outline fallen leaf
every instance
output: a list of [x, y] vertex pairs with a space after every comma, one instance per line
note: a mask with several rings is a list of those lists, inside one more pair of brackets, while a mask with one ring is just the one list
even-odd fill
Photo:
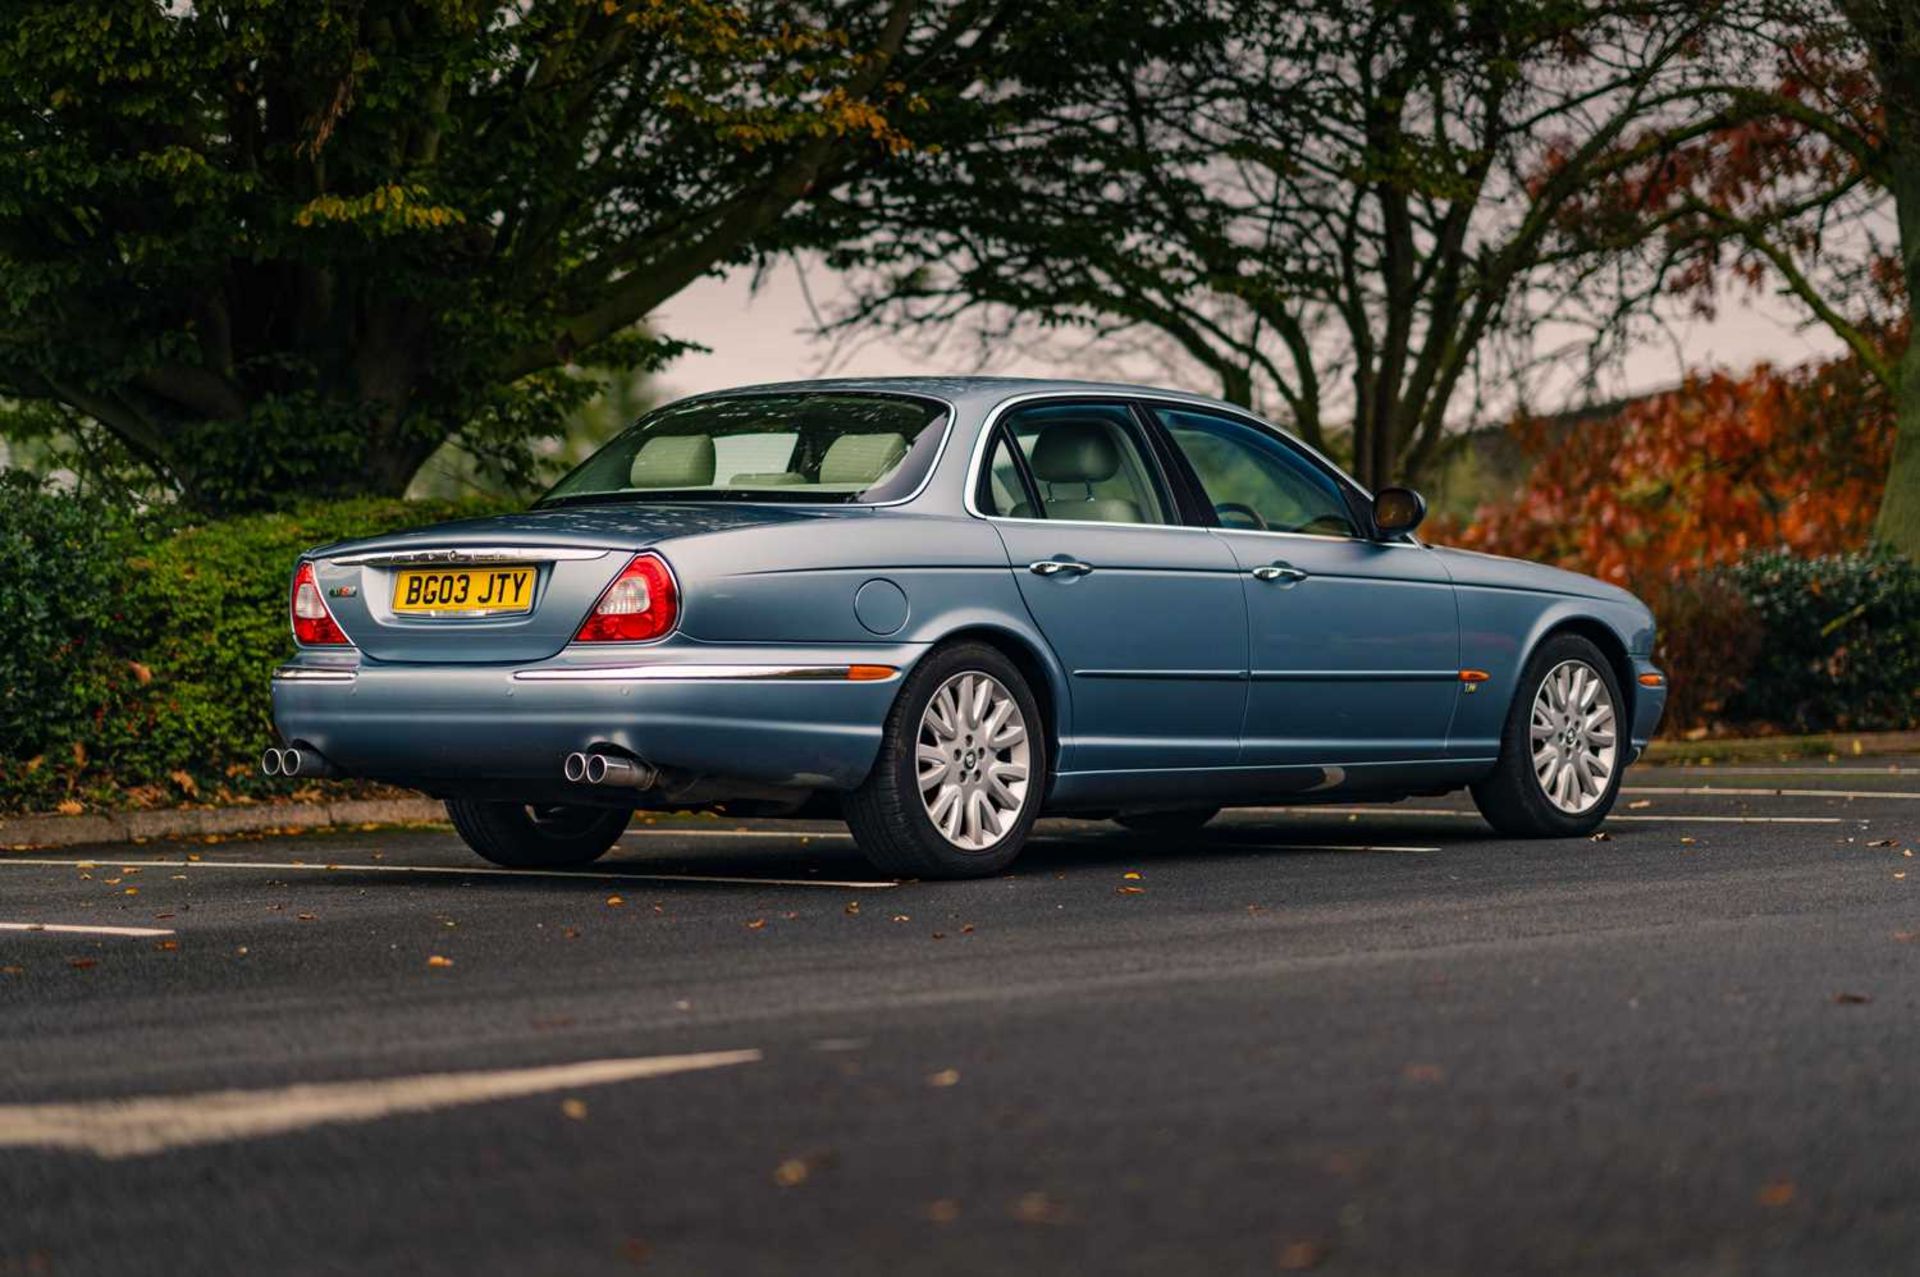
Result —
[[1305, 1271], [1318, 1267], [1327, 1257], [1327, 1249], [1316, 1241], [1295, 1240], [1281, 1243], [1275, 1265], [1281, 1271]]
[[73, 958], [69, 960], [69, 966], [75, 969], [88, 969], [97, 965], [97, 960], [92, 958]]
[[588, 1107], [585, 1101], [576, 1097], [568, 1097], [561, 1102], [560, 1108], [563, 1115], [572, 1120], [578, 1121], [586, 1119], [588, 1113]]
[[974, 934], [975, 930], [975, 925], [970, 923], [963, 925], [960, 929], [961, 934], [966, 935]]
[[1695, 838], [1683, 836], [1679, 840], [1681, 845], [1686, 846], [1691, 846], [1695, 844]]
[[1776, 1180], [1761, 1187], [1756, 1194], [1756, 1204], [1769, 1208], [1780, 1208], [1791, 1204], [1796, 1195], [1796, 1187], [1793, 1182], [1786, 1180]]
[[581, 934], [581, 929], [574, 927], [566, 926], [562, 928], [563, 938], [571, 940], [579, 938]]
[[941, 1198], [929, 1203], [925, 1209], [926, 1216], [932, 1222], [943, 1225], [955, 1223], [960, 1218], [960, 1204], [951, 1198]]
[[756, 918], [749, 921], [745, 924], [746, 928], [750, 930], [761, 930], [766, 927], [766, 918]]
[[957, 1085], [960, 1079], [960, 1074], [957, 1069], [949, 1068], [938, 1071], [927, 1076], [926, 1081], [929, 1086], [937, 1088], [948, 1088]]
[[1139, 880], [1143, 877], [1138, 871], [1127, 871], [1122, 875], [1125, 880]]
[[1642, 799], [1630, 801], [1627, 805], [1630, 810], [1646, 809], [1653, 805], [1652, 800]]
[[5, 966], [0, 966], [0, 975], [14, 976], [23, 975], [25, 970], [23, 966], [15, 965], [9, 965]]
[[169, 939], [157, 942], [154, 946], [156, 950], [163, 951], [177, 951], [180, 943], [176, 940]]
[[1858, 1005], [1869, 1004], [1872, 1000], [1871, 995], [1863, 993], [1843, 991], [1835, 994], [1833, 1000], [1836, 1004], [1847, 1005]]
[[130, 896], [139, 894], [139, 887], [126, 887], [124, 890], [124, 894]]
[[1067, 1213], [1064, 1206], [1052, 1200], [1043, 1192], [1034, 1191], [1024, 1194], [1016, 1201], [1011, 1209], [1012, 1217], [1021, 1223], [1036, 1224], [1057, 1224], [1065, 1221]]
[[1122, 885], [1115, 888], [1116, 894], [1128, 895], [1137, 894], [1144, 894], [1146, 889], [1142, 887], [1127, 885]]
[[150, 667], [138, 661], [129, 661], [130, 668], [137, 683], [144, 686], [152, 682], [153, 676]]
[[606, 897], [605, 904], [609, 907], [620, 907], [625, 905], [625, 899], [617, 894]]
[[1900, 943], [1914, 943], [1920, 940], [1920, 932], [1906, 931], [1896, 931], [1891, 934], [1894, 941]]
[[427, 960], [427, 966], [434, 968], [446, 968], [454, 965], [454, 959], [441, 955], [431, 955]]
[[892, 916], [891, 921], [895, 923], [906, 923], [911, 921], [910, 916], [905, 914], [897, 914]]
[[816, 1154], [808, 1156], [787, 1158], [777, 1166], [774, 1173], [774, 1181], [782, 1187], [795, 1187], [807, 1182], [814, 1171], [830, 1165], [833, 1160], [831, 1154]]
[[58, 803], [55, 810], [60, 814], [71, 816], [81, 814], [84, 810], [84, 805], [75, 800], [69, 799]]
[[858, 916], [861, 911], [861, 906], [859, 900], [854, 900], [847, 903], [844, 907], [843, 912], [850, 916]]
[[309, 922], [317, 920], [316, 915], [309, 913], [298, 913], [297, 920], [303, 922]]
[[1866, 845], [1871, 848], [1886, 848], [1898, 845], [1898, 840], [1891, 838], [1870, 841]]
[[1590, 841], [1597, 842], [1605, 842], [1613, 840], [1611, 834], [1605, 831], [1598, 831], [1590, 836]]

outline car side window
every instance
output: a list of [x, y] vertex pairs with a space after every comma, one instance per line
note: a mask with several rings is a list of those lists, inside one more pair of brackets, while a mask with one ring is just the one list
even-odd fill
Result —
[[1338, 482], [1281, 442], [1250, 424], [1210, 413], [1156, 406], [1153, 412], [1198, 479], [1224, 528], [1355, 538], [1363, 536]]
[[[1173, 522], [1168, 502], [1127, 407], [1118, 404], [1049, 402], [1020, 408], [1005, 416], [1002, 436], [1019, 449], [1038, 490], [1039, 510], [1009, 507], [1006, 516], [1121, 524], [1165, 524]], [[1020, 493], [1017, 477], [1008, 485], [1010, 493]], [[1006, 470], [1017, 476], [1010, 456]]]
[[983, 513], [994, 517], [1037, 518], [1044, 517], [1044, 512], [1036, 508], [1013, 453], [1013, 446], [1004, 430], [996, 428], [978, 495], [978, 504]]

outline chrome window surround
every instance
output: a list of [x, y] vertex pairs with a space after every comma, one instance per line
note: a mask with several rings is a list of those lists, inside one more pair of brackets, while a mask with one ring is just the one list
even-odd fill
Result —
[[[958, 409], [952, 400], [928, 392], [863, 388], [823, 388], [782, 391], [761, 387], [744, 387], [696, 394], [658, 406], [662, 408], [704, 400], [784, 393], [865, 395], [877, 397], [917, 399], [939, 405], [946, 411], [941, 440], [919, 485], [908, 495], [885, 502], [844, 502], [853, 508], [880, 509], [901, 506], [919, 499], [931, 484], [944, 458], [958, 422]], [[756, 501], [750, 504], [774, 506], [789, 505], [814, 507], [833, 503]]]
[[1130, 530], [1194, 532], [1212, 533], [1216, 530], [1321, 543], [1342, 542], [1392, 548], [1425, 548], [1416, 538], [1405, 541], [1379, 541], [1362, 537], [1338, 537], [1254, 529], [1217, 529], [1185, 523], [1143, 524], [1121, 524], [1102, 521], [1018, 518], [984, 513], [978, 508], [977, 495], [985, 451], [1002, 417], [1013, 408], [1031, 402], [1054, 400], [1123, 401], [1149, 408], [1157, 402], [1213, 412], [1239, 421], [1279, 438], [1283, 445], [1298, 449], [1371, 501], [1373, 495], [1322, 453], [1248, 413], [1210, 399], [1161, 390], [1129, 390], [1125, 387], [1068, 389], [1028, 392], [1003, 399], [988, 412], [974, 442], [963, 494], [963, 510], [972, 517], [991, 522], [1047, 523], [1069, 527], [1124, 528]]

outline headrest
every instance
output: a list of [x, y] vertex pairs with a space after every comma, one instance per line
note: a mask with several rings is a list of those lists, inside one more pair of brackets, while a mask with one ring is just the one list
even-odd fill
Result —
[[824, 485], [853, 484], [869, 484], [879, 479], [896, 466], [907, 451], [906, 439], [898, 433], [844, 435], [836, 439], [828, 448], [820, 463], [818, 482]]
[[1032, 449], [1031, 462], [1035, 477], [1045, 483], [1099, 483], [1113, 477], [1119, 470], [1121, 459], [1109, 424], [1095, 419], [1069, 419], [1051, 422], [1043, 427]]
[[743, 472], [734, 474], [728, 482], [730, 487], [760, 487], [806, 485], [807, 481], [804, 475], [791, 471], [772, 471], [770, 472]]
[[704, 487], [712, 484], [715, 471], [715, 446], [709, 435], [669, 435], [649, 439], [634, 457], [630, 472], [630, 483], [633, 488], [673, 488]]

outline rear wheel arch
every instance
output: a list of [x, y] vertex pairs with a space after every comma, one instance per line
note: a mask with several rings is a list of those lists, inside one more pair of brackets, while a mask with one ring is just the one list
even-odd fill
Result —
[[1043, 724], [1048, 768], [1048, 789], [1058, 770], [1059, 746], [1062, 725], [1062, 707], [1066, 694], [1065, 685], [1055, 668], [1032, 639], [1013, 630], [991, 625], [969, 625], [944, 634], [929, 649], [965, 642], [977, 642], [993, 648], [1002, 654], [1020, 671], [1037, 703]]

